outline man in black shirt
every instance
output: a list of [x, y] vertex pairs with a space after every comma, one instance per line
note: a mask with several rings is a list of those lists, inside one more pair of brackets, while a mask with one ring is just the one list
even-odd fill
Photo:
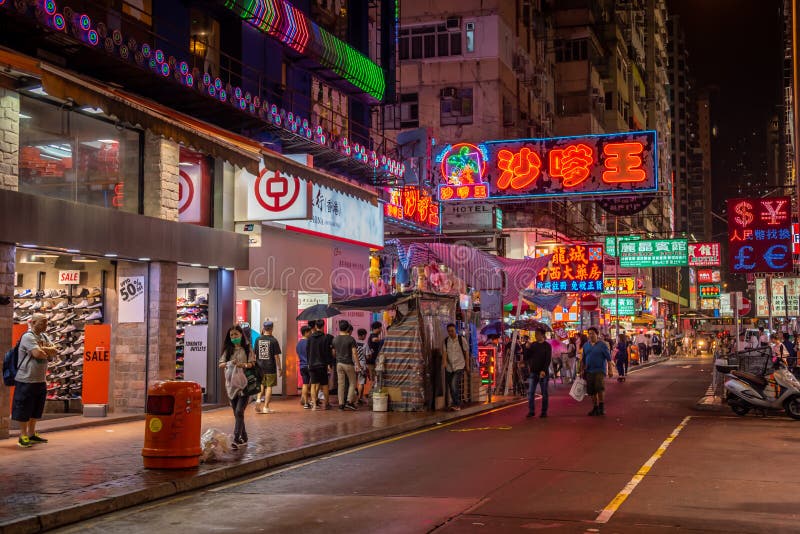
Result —
[[263, 322], [262, 335], [257, 339], [255, 348], [257, 363], [261, 369], [263, 376], [260, 394], [260, 400], [263, 404], [263, 409], [259, 413], [265, 414], [272, 413], [269, 407], [272, 394], [272, 389], [277, 383], [277, 378], [281, 368], [280, 361], [281, 349], [278, 340], [272, 335], [274, 326], [272, 321], [267, 320]]
[[547, 413], [549, 397], [548, 392], [549, 371], [552, 355], [552, 348], [545, 338], [545, 332], [542, 328], [535, 330], [535, 342], [526, 344], [523, 351], [524, 362], [529, 371], [528, 386], [528, 403], [529, 409], [527, 417], [531, 417], [535, 416], [535, 394], [537, 383], [540, 387], [542, 398], [541, 415], [539, 416], [543, 418], [547, 417]]
[[321, 409], [328, 409], [329, 401], [328, 368], [333, 364], [333, 355], [332, 346], [333, 336], [324, 333], [324, 320], [317, 320], [314, 324], [314, 330], [308, 340], [307, 351], [309, 372], [311, 380], [311, 390], [312, 410], [316, 410], [319, 390], [321, 385], [324, 397], [324, 403]]
[[[359, 370], [356, 342], [350, 334], [351, 326], [348, 321], [342, 319], [339, 323], [339, 333], [333, 340], [333, 346], [336, 359], [336, 367], [338, 379], [337, 392], [340, 410], [356, 410], [355, 402], [356, 394], [356, 375]], [[347, 393], [344, 392], [347, 387]]]

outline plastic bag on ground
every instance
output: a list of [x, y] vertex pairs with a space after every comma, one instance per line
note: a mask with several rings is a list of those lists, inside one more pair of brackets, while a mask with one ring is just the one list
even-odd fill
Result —
[[569, 395], [578, 402], [581, 402], [586, 396], [586, 381], [582, 378], [576, 378], [570, 390]]
[[200, 460], [204, 463], [215, 461], [223, 460], [227, 454], [231, 451], [231, 440], [229, 435], [215, 428], [211, 428], [204, 432], [201, 437], [201, 455]]

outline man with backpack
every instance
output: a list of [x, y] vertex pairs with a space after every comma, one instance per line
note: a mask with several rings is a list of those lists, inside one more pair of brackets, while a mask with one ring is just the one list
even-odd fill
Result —
[[36, 313], [32, 316], [29, 322], [30, 329], [21, 338], [18, 347], [18, 364], [15, 379], [15, 387], [12, 405], [12, 419], [20, 423], [20, 436], [17, 445], [23, 448], [28, 448], [37, 443], [46, 443], [48, 440], [38, 435], [35, 430], [36, 423], [42, 416], [46, 399], [46, 375], [48, 358], [56, 355], [57, 349], [44, 333], [47, 328], [47, 319], [44, 315]]
[[457, 335], [455, 325], [451, 323], [447, 325], [448, 336], [445, 338], [444, 345], [446, 380], [451, 396], [451, 409], [458, 412], [461, 408], [461, 386], [466, 366], [468, 345], [462, 335]]

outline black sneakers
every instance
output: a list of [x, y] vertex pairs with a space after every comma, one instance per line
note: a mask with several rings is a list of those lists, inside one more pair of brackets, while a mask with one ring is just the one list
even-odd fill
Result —
[[28, 437], [29, 441], [32, 443], [47, 443], [49, 440], [38, 435], [39, 434], [35, 434], [33, 435]]

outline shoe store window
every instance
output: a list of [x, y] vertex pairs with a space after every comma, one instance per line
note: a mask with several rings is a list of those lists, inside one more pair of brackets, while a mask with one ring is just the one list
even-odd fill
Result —
[[179, 266], [178, 275], [176, 340], [176, 364], [175, 379], [186, 380], [199, 383], [205, 392], [207, 385], [209, 366], [216, 362], [216, 356], [209, 351], [210, 334], [209, 323], [209, 269]]
[[95, 351], [96, 347], [86, 349], [87, 338], [95, 338], [96, 326], [106, 324], [106, 287], [115, 268], [108, 259], [58, 253], [19, 247], [17, 251], [13, 308], [14, 340], [19, 339], [28, 329], [28, 322], [35, 313], [43, 314], [48, 320], [45, 334], [59, 349], [58, 355], [49, 362], [46, 376], [47, 390], [46, 419], [81, 413], [88, 386], [84, 382], [84, 367], [87, 351]]
[[33, 97], [20, 95], [20, 110], [19, 191], [135, 213], [141, 213], [141, 198], [142, 145], [140, 132], [120, 126], [107, 119], [100, 109], [86, 107], [75, 110]]

